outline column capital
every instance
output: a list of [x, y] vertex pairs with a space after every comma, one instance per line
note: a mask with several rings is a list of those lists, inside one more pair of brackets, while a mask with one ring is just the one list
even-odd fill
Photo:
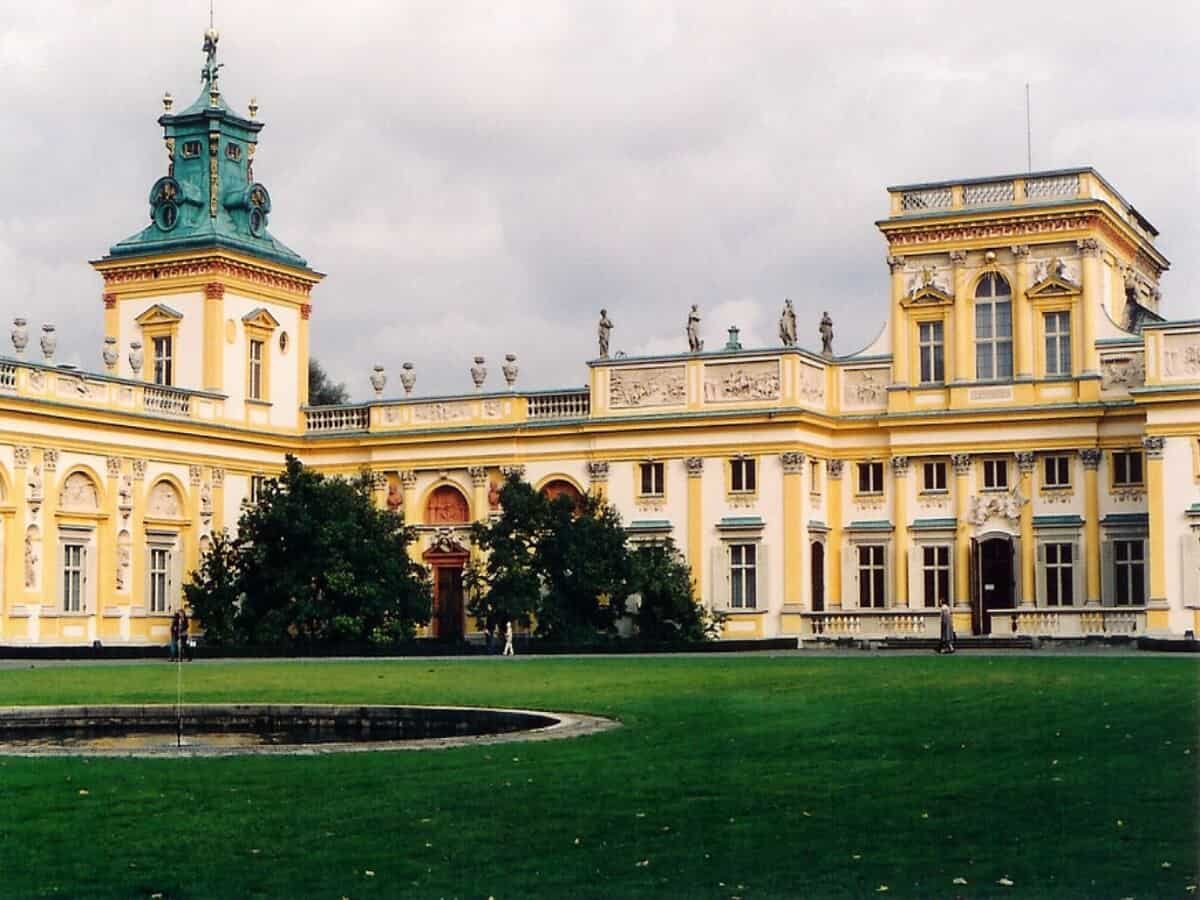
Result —
[[225, 284], [218, 282], [210, 282], [205, 285], [204, 291], [206, 299], [223, 299], [225, 292]]
[[609, 474], [609, 462], [601, 460], [587, 462], [587, 468], [589, 479], [592, 483], [607, 483]]
[[108, 310], [116, 308], [118, 298], [116, 293], [106, 292], [102, 294], [104, 309]]
[[415, 488], [417, 481], [417, 473], [412, 470], [400, 470], [398, 474], [403, 488], [408, 489]]
[[904, 269], [906, 258], [902, 255], [887, 255], [886, 262], [889, 268], [890, 274], [896, 274]]
[[894, 456], [890, 459], [894, 477], [907, 477], [910, 466], [910, 458], [907, 456]]
[[962, 453], [951, 455], [951, 461], [956, 475], [966, 475], [971, 472], [972, 458], [970, 454]]
[[135, 480], [140, 481], [144, 481], [146, 473], [147, 460], [143, 458], [134, 458], [132, 461], [132, 473]]
[[472, 484], [476, 487], [482, 487], [488, 484], [488, 475], [485, 466], [470, 466], [467, 470], [468, 474], [472, 481]]
[[14, 468], [27, 468], [30, 461], [31, 451], [29, 446], [14, 446]]
[[1031, 451], [1018, 451], [1016, 455], [1017, 464], [1020, 472], [1023, 474], [1031, 474], [1035, 467], [1035, 453]]
[[1029, 244], [1011, 245], [1011, 251], [1018, 260], [1022, 260], [1027, 258], [1031, 255], [1031, 250]]
[[802, 474], [806, 460], [806, 455], [801, 452], [795, 452], [789, 451], [781, 454], [780, 459], [782, 463], [785, 474]]
[[957, 267], [965, 265], [967, 258], [967, 250], [951, 250], [949, 253], [949, 257], [952, 264]]
[[829, 459], [827, 467], [829, 478], [838, 479], [842, 478], [844, 467], [844, 461], [840, 459]]
[[121, 473], [122, 461], [120, 457], [114, 456], [110, 456], [106, 458], [106, 468], [108, 477], [113, 478], [119, 477]]
[[1078, 451], [1080, 456], [1086, 469], [1097, 469], [1102, 458], [1102, 451], [1097, 448], [1085, 448]]
[[201, 482], [202, 470], [199, 465], [189, 465], [188, 469], [189, 475], [189, 482], [191, 486], [199, 486]]
[[1099, 257], [1101, 248], [1099, 241], [1094, 238], [1084, 238], [1076, 241], [1076, 245], [1081, 256], [1088, 257]]
[[1165, 438], [1161, 436], [1147, 436], [1142, 439], [1142, 443], [1148, 459], [1162, 459], [1164, 454], [1165, 442]]
[[703, 475], [704, 465], [704, 457], [688, 457], [684, 460], [688, 478], [699, 478]]
[[43, 448], [43, 461], [42, 463], [44, 471], [49, 472], [56, 471], [59, 459], [59, 450], [51, 448]]
[[526, 470], [526, 466], [522, 464], [500, 465], [500, 472], [506, 479], [514, 476], [520, 479], [524, 479]]
[[213, 487], [223, 487], [225, 478], [225, 469], [220, 467], [213, 467], [211, 471], [211, 478]]
[[387, 487], [387, 477], [385, 472], [381, 470], [375, 470], [370, 472], [371, 487], [375, 490], [382, 490]]

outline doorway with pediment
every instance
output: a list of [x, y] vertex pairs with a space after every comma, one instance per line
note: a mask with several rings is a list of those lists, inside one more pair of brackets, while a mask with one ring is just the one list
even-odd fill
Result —
[[469, 550], [464, 532], [471, 520], [468, 500], [463, 492], [454, 485], [444, 484], [433, 489], [426, 502], [424, 525], [433, 531], [427, 548], [421, 557], [430, 571], [433, 590], [433, 604], [430, 628], [432, 636], [440, 640], [451, 642], [461, 641], [465, 634], [465, 613], [463, 573], [469, 559]]

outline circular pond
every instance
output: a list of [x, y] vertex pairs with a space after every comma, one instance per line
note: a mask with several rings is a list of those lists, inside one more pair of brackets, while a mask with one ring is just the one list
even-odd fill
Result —
[[45, 756], [211, 756], [243, 754], [305, 754], [369, 750], [423, 749], [516, 740], [567, 738], [616, 727], [614, 720], [571, 713], [465, 707], [244, 704], [0, 707], [0, 755]]

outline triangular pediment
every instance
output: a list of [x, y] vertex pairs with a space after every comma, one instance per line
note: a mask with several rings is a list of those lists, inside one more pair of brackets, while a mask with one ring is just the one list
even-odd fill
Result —
[[1029, 287], [1026, 295], [1032, 299], [1048, 297], [1077, 296], [1081, 291], [1080, 286], [1058, 275], [1051, 275]]
[[256, 327], [269, 330], [273, 330], [280, 325], [279, 321], [264, 307], [257, 307], [242, 318], [244, 325], [252, 327]]
[[926, 284], [916, 288], [905, 298], [904, 305], [909, 306], [921, 305], [925, 306], [950, 305], [954, 302], [953, 296], [942, 290], [934, 284]]
[[183, 314], [163, 304], [154, 304], [136, 318], [135, 322], [141, 326], [161, 324], [167, 324], [179, 322], [183, 318]]

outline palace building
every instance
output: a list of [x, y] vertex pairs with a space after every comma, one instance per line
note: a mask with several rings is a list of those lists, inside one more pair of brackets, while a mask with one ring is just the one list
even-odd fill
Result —
[[378, 502], [399, 510], [421, 535], [413, 551], [431, 567], [436, 597], [430, 634], [453, 638], [473, 630], [463, 611], [462, 568], [472, 552], [468, 524], [493, 515], [503, 475], [515, 471], [548, 493], [599, 492], [620, 510], [632, 541], [673, 539], [690, 563], [702, 603], [725, 613], [728, 638], [936, 636], [938, 606], [951, 603], [959, 633], [1069, 637], [1100, 635], [1182, 636], [1200, 627], [1200, 320], [1172, 320], [1157, 285], [1167, 267], [1154, 226], [1093, 168], [889, 187], [879, 297], [886, 324], [868, 349], [849, 355], [801, 349], [786, 309], [778, 347], [742, 348], [734, 330], [726, 346], [644, 358], [602, 356], [587, 362], [587, 388], [552, 391], [518, 391], [513, 360], [501, 368], [509, 389], [484, 391], [485, 365], [476, 360], [476, 394], [411, 397], [411, 370], [400, 371], [405, 397], [384, 397], [385, 372], [375, 371], [376, 400], [339, 407], [308, 405], [309, 323], [319, 320], [321, 274], [271, 233], [272, 197], [253, 171], [261, 122], [228, 106], [219, 88], [215, 32], [209, 32], [203, 94], [180, 112], [164, 97], [165, 168], [149, 190], [149, 224], [91, 264], [103, 279], [103, 372], [55, 365], [56, 332], [14, 319], [11, 354], [0, 358], [0, 645], [163, 644], [185, 580], [216, 530], [235, 527], [241, 506], [291, 453], [326, 473], [373, 472]]

